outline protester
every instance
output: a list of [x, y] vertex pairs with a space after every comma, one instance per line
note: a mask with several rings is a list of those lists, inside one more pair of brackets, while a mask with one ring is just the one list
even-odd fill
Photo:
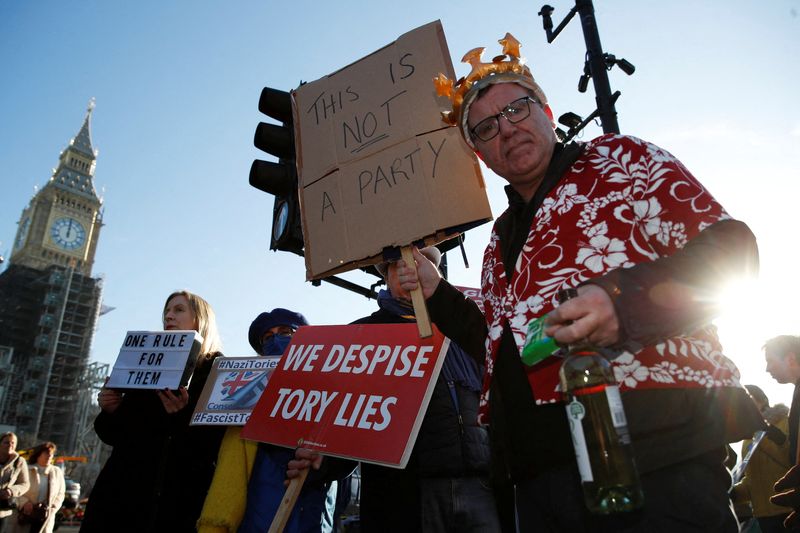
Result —
[[795, 385], [789, 416], [789, 434], [788, 464], [795, 465], [774, 485], [774, 490], [777, 494], [771, 498], [771, 502], [776, 505], [792, 508], [793, 510], [784, 522], [785, 526], [792, 530], [800, 530], [800, 519], [797, 514], [800, 509], [800, 466], [797, 466], [798, 420], [800, 416], [800, 362], [800, 337], [789, 335], [782, 335], [769, 339], [764, 345], [767, 372], [780, 384], [794, 383]]
[[770, 425], [768, 431], [757, 441], [749, 438], [742, 443], [742, 457], [750, 456], [744, 471], [744, 477], [733, 487], [732, 498], [734, 503], [749, 502], [753, 517], [757, 520], [761, 533], [777, 533], [784, 531], [783, 522], [788, 516], [790, 509], [772, 504], [769, 500], [773, 493], [774, 484], [791, 466], [788, 456], [788, 408], [781, 404], [770, 406], [766, 394], [758, 387], [754, 385], [745, 386], [765, 419]]
[[0, 533], [6, 529], [11, 521], [11, 516], [17, 504], [17, 499], [28, 490], [29, 486], [28, 470], [26, 461], [16, 452], [17, 436], [11, 432], [7, 432], [0, 435]]
[[[285, 492], [284, 480], [288, 462], [294, 450], [240, 439], [241, 427], [230, 427], [226, 432], [219, 452], [217, 468], [196, 528], [201, 533], [267, 532], [275, 516]], [[345, 477], [349, 472], [316, 472], [307, 479], [284, 529], [285, 533], [333, 532], [334, 510], [325, 506], [329, 489], [335, 491], [337, 477]], [[309, 324], [302, 314], [281, 308], [259, 314], [250, 326], [248, 339], [255, 352], [265, 356], [282, 355], [297, 328]]]
[[56, 514], [64, 501], [66, 488], [62, 469], [53, 465], [52, 460], [56, 452], [56, 445], [52, 442], [46, 442], [35, 447], [30, 456], [29, 471], [30, 486], [27, 492], [18, 499], [18, 519], [13, 530], [17, 533], [52, 533], [54, 530]]
[[[477, 413], [482, 374], [480, 366], [456, 344], [451, 342], [406, 468], [398, 469], [366, 463], [361, 464], [360, 526], [364, 532], [486, 532], [501, 531], [489, 480], [489, 449], [487, 431], [477, 424]], [[409, 293], [399, 286], [396, 263], [383, 263], [377, 267], [386, 280], [388, 290], [381, 290], [378, 296], [379, 310], [357, 321], [353, 324], [386, 324], [415, 322], [415, 316]], [[316, 455], [308, 450], [298, 450], [297, 461], [290, 462], [290, 469], [307, 467]], [[421, 253], [438, 267], [441, 255], [435, 247], [423, 248]]]
[[781, 335], [770, 339], [763, 346], [766, 363], [766, 370], [779, 384], [794, 384], [795, 386], [789, 417], [789, 439], [788, 458], [791, 465], [797, 462], [798, 427], [800, 415], [800, 373], [800, 337], [789, 335]]
[[189, 426], [190, 418], [210, 371], [212, 360], [220, 355], [221, 343], [217, 330], [215, 315], [210, 305], [198, 295], [185, 291], [177, 291], [167, 298], [162, 315], [164, 330], [196, 330], [202, 337], [202, 344], [188, 388], [182, 387], [175, 391], [130, 390], [124, 393], [104, 387], [97, 396], [101, 411], [95, 420], [94, 427], [101, 440], [113, 447], [112, 453], [98, 477], [90, 496], [81, 527], [82, 532], [193, 532], [214, 472], [215, 461], [224, 429], [216, 426]]
[[[416, 250], [414, 256], [419, 270], [401, 261], [398, 272], [404, 290], [421, 285], [431, 316], [442, 332], [476, 357], [486, 356], [487, 377], [482, 402], [482, 421], [490, 423], [494, 467], [515, 482], [516, 514], [520, 531], [671, 531], [734, 532], [738, 528], [727, 493], [732, 479], [724, 466], [725, 444], [749, 437], [764, 424], [755, 406], [738, 381], [738, 370], [722, 353], [711, 319], [716, 311], [712, 298], [729, 278], [751, 274], [758, 261], [755, 239], [745, 224], [734, 220], [678, 160], [661, 148], [633, 137], [609, 134], [585, 143], [560, 144], [554, 132], [553, 113], [528, 67], [519, 62], [519, 43], [507, 34], [502, 56], [481, 64], [472, 53], [473, 71], [450, 92], [440, 76], [436, 88], [451, 95], [455, 110], [448, 116], [490, 169], [507, 181], [508, 209], [497, 219], [484, 258], [482, 285], [485, 320], [475, 304], [441, 278], [432, 263]], [[546, 333], [564, 346], [584, 339], [597, 346], [615, 348], [619, 356], [611, 363], [620, 386], [646, 503], [641, 511], [606, 517], [591, 517], [586, 509], [557, 376], [562, 360], [552, 356], [529, 368], [519, 360], [528, 322], [548, 314]], [[554, 309], [558, 290], [578, 286], [578, 296]]]

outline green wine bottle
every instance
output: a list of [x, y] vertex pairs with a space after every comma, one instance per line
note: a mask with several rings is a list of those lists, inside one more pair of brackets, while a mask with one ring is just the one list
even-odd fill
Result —
[[[589, 511], [596, 514], [607, 514], [632, 511], [643, 506], [644, 498], [634, 460], [629, 431], [617, 383], [609, 363], [597, 350], [586, 341], [569, 346], [569, 350], [560, 370], [560, 378], [585, 500]], [[560, 303], [578, 295], [576, 289], [567, 289], [559, 292], [558, 299]]]

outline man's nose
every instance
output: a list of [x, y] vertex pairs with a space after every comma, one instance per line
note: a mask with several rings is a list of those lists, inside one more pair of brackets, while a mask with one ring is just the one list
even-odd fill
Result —
[[516, 129], [517, 125], [511, 122], [505, 115], [501, 115], [498, 119], [498, 126], [500, 135], [507, 136], [511, 134]]

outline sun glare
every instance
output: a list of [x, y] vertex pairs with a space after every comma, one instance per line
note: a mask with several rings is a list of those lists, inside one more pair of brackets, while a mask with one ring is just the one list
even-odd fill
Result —
[[793, 385], [780, 385], [766, 373], [762, 347], [767, 339], [780, 334], [794, 334], [795, 330], [790, 326], [794, 310], [790, 308], [791, 302], [780, 300], [780, 293], [770, 289], [764, 280], [740, 280], [729, 284], [719, 297], [722, 313], [714, 322], [718, 329], [724, 352], [739, 368], [742, 384], [756, 384], [764, 390], [772, 404], [779, 403], [790, 404], [793, 390]]

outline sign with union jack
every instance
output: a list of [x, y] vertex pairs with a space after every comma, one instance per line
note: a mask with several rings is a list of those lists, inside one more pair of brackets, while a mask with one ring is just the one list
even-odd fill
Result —
[[277, 367], [280, 356], [269, 357], [218, 357], [215, 361], [190, 423], [194, 425], [244, 425], [247, 421], [265, 388], [272, 371]]

